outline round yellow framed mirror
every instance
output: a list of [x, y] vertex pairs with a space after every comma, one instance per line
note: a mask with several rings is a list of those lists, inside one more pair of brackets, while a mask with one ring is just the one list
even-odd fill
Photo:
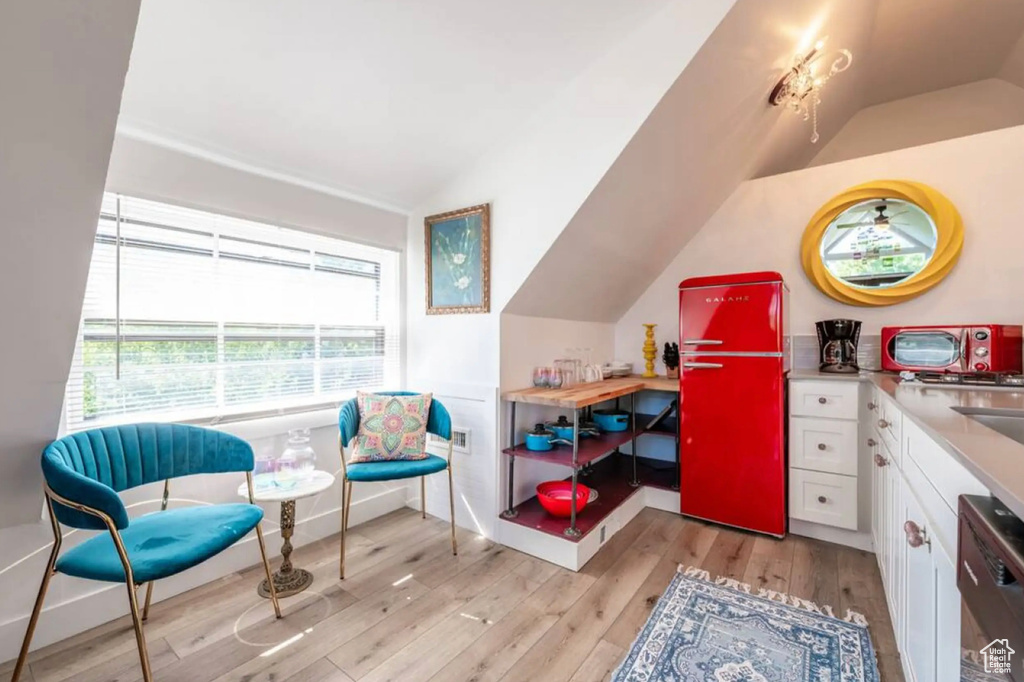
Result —
[[952, 270], [960, 255], [963, 243], [963, 226], [960, 214], [948, 199], [935, 189], [918, 182], [899, 180], [878, 180], [855, 186], [834, 197], [815, 213], [804, 232], [801, 248], [801, 261], [804, 271], [817, 288], [834, 299], [851, 305], [872, 306], [890, 305], [912, 299], [934, 287]]

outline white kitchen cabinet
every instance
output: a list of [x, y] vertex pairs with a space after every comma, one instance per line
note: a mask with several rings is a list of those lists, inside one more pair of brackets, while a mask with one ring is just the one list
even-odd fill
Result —
[[936, 625], [938, 609], [935, 568], [930, 537], [930, 525], [926, 522], [924, 513], [912, 489], [904, 482], [902, 490], [902, 520], [905, 525], [905, 542], [922, 543], [917, 546], [909, 545], [906, 553], [905, 612], [906, 631], [905, 638], [905, 666], [910, 682], [929, 682], [936, 679]]
[[907, 546], [903, 529], [904, 519], [904, 498], [905, 494], [902, 473], [895, 463], [895, 456], [889, 456], [889, 463], [885, 468], [887, 501], [886, 506], [887, 521], [885, 538], [886, 546], [886, 571], [891, 587], [886, 590], [890, 613], [898, 646], [902, 646], [905, 641], [908, 625], [906, 618], [907, 604], [905, 600], [906, 578], [910, 573], [907, 558]]
[[807, 470], [824, 472], [856, 477], [858, 465], [858, 446], [857, 441], [858, 425], [856, 421], [799, 417], [791, 417], [790, 422], [790, 466]]
[[824, 472], [791, 469], [789, 497], [790, 503], [790, 517], [820, 524], [855, 530], [857, 529], [857, 478]]
[[961, 602], [957, 582], [956, 564], [940, 547], [932, 551], [936, 580], [937, 619], [936, 628], [936, 682], [960, 682], [960, 670]]
[[838, 419], [856, 420], [858, 416], [858, 404], [859, 382], [847, 380], [797, 380], [790, 381], [789, 411], [791, 415]]
[[790, 383], [789, 454], [789, 515], [791, 519], [853, 531], [858, 531], [858, 476], [860, 445], [858, 441], [859, 423], [858, 419], [860, 383], [852, 380], [792, 379]]
[[959, 677], [961, 603], [956, 581], [957, 522], [956, 505], [959, 494], [986, 494], [987, 490], [955, 459], [908, 417], [900, 413], [896, 402], [873, 389], [865, 421], [869, 426], [874, 450], [872, 472], [872, 533], [897, 645], [907, 682], [957, 682]]

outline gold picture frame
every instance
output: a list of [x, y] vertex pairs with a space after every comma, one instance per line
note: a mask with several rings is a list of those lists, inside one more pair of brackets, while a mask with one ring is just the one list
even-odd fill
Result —
[[490, 246], [489, 203], [425, 217], [426, 311], [427, 315], [448, 314], [490, 313]]
[[[876, 180], [852, 187], [831, 199], [816, 212], [806, 227], [801, 244], [801, 264], [809, 280], [824, 294], [845, 304], [857, 306], [887, 306], [910, 300], [926, 292], [941, 282], [957, 263], [963, 247], [964, 229], [962, 218], [953, 203], [939, 191], [920, 182], [901, 180]], [[842, 212], [863, 201], [883, 198], [896, 199], [913, 204], [928, 214], [937, 229], [935, 252], [924, 268], [904, 281], [889, 287], [873, 290], [854, 287], [832, 275], [823, 262], [820, 252], [820, 244], [829, 226]]]

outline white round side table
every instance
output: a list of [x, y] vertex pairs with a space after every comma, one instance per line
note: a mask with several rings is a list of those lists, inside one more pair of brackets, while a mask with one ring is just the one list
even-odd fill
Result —
[[[308, 588], [313, 582], [313, 574], [303, 569], [294, 567], [290, 559], [293, 548], [291, 542], [295, 524], [296, 500], [316, 495], [330, 488], [335, 480], [335, 476], [325, 471], [317, 470], [305, 476], [296, 475], [294, 481], [278, 484], [274, 474], [260, 474], [253, 477], [255, 502], [281, 502], [280, 519], [281, 536], [283, 541], [281, 552], [283, 561], [279, 569], [272, 575], [278, 598], [294, 595]], [[266, 599], [271, 595], [265, 578], [258, 587], [258, 594]], [[248, 484], [241, 484], [238, 489], [238, 496], [248, 499]]]

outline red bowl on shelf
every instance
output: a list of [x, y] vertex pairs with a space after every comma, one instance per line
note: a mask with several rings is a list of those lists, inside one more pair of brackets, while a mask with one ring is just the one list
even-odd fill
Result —
[[[538, 499], [542, 507], [549, 513], [557, 517], [567, 517], [571, 516], [572, 485], [570, 481], [546, 481], [537, 486]], [[577, 515], [586, 507], [590, 494], [590, 489], [582, 484], [577, 484], [576, 509]]]

